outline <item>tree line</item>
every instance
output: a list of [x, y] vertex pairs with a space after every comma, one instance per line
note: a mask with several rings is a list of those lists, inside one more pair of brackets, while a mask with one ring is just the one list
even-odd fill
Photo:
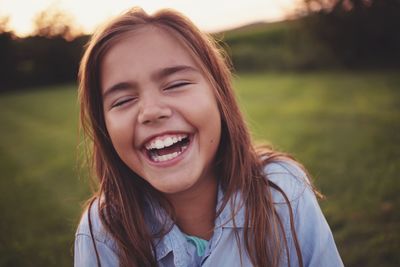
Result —
[[[336, 68], [400, 68], [400, 0], [304, 0], [304, 7], [296, 14], [295, 19], [284, 22], [272, 24], [257, 24], [215, 35], [221, 39], [234, 64], [234, 68], [239, 71], [290, 70], [302, 70]], [[7, 18], [0, 19], [0, 91], [6, 91], [15, 88], [32, 88], [43, 85], [72, 82], [76, 81], [79, 62], [85, 45], [91, 36], [83, 34], [74, 24], [72, 18], [60, 10], [53, 9], [40, 12], [34, 20], [35, 28], [31, 36], [19, 38], [7, 26]]]
[[308, 16], [305, 17], [305, 26], [310, 30], [317, 40], [328, 47], [341, 66], [361, 68], [370, 67], [377, 68], [400, 67], [400, 0], [305, 0]]
[[293, 19], [280, 23], [266, 24], [268, 25], [257, 24], [230, 32], [225, 32], [223, 40], [227, 43], [235, 68], [240, 71], [275, 70], [290, 70], [299, 71], [321, 69], [377, 69], [400, 68], [400, 0], [303, 0], [304, 5], [298, 10]]
[[90, 36], [84, 34], [74, 25], [70, 16], [60, 10], [54, 9], [48, 9], [38, 14], [34, 20], [34, 30], [31, 36], [21, 38], [17, 37], [13, 31], [8, 29], [8, 18], [0, 19], [0, 91], [7, 91], [16, 88], [31, 88], [38, 86], [52, 84], [72, 82], [76, 80], [79, 62], [82, 54], [84, 45], [88, 41]]

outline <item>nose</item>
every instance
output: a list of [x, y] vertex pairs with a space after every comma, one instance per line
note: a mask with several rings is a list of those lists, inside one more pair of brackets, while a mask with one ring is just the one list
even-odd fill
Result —
[[148, 124], [161, 121], [162, 120], [164, 120], [168, 118], [172, 115], [172, 111], [170, 107], [168, 107], [164, 102], [163, 104], [160, 100], [152, 98], [154, 99], [142, 99], [140, 107], [140, 109], [138, 117], [138, 122], [142, 124]]

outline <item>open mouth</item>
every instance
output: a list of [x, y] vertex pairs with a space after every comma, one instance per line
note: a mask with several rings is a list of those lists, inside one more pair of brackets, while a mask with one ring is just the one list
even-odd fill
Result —
[[190, 142], [190, 134], [168, 134], [170, 135], [165, 135], [161, 137], [157, 137], [152, 139], [145, 144], [145, 148], [147, 157], [153, 162], [163, 162], [171, 160], [177, 157], [187, 149]]

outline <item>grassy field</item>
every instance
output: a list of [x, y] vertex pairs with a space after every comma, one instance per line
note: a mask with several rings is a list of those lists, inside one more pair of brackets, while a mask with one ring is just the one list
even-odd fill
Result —
[[[337, 244], [346, 266], [400, 266], [400, 193], [400, 94], [400, 75], [379, 72], [329, 73], [291, 74], [248, 74], [237, 77], [235, 81], [240, 101], [256, 140], [273, 144], [276, 148], [293, 154], [309, 169], [317, 186], [327, 196], [321, 205], [334, 233]], [[0, 166], [1, 170], [0, 189], [0, 206], [2, 214], [0, 224], [0, 266], [72, 266], [73, 233], [80, 213], [80, 206], [88, 195], [88, 183], [78, 174], [77, 151], [78, 140], [76, 94], [74, 86], [41, 88], [30, 92], [2, 94], [0, 98]]]

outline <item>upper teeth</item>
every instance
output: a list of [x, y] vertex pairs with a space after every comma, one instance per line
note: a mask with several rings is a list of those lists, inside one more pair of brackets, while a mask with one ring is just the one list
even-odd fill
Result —
[[168, 135], [160, 137], [157, 137], [145, 144], [145, 148], [148, 150], [153, 149], [160, 149], [171, 146], [172, 145], [178, 142], [187, 137], [187, 134], [180, 134], [176, 135]]

